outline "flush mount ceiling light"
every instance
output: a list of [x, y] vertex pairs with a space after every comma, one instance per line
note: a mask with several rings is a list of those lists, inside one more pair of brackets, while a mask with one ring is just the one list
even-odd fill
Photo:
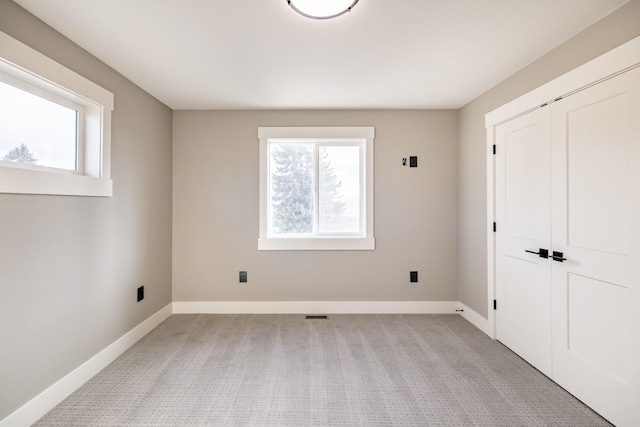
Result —
[[314, 19], [328, 19], [337, 17], [349, 11], [354, 7], [358, 0], [286, 0], [290, 7], [303, 16]]

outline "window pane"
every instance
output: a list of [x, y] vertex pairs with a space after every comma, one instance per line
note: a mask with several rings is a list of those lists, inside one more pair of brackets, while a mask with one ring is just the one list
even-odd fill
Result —
[[270, 204], [271, 234], [313, 234], [313, 203], [314, 197], [313, 184], [314, 168], [313, 155], [313, 146], [309, 144], [299, 144], [275, 143], [271, 142], [269, 146], [270, 154], [270, 191], [271, 199]]
[[0, 159], [7, 161], [71, 170], [76, 170], [77, 111], [25, 91], [0, 81]]
[[360, 194], [360, 146], [320, 146], [319, 151], [319, 232], [324, 233], [360, 233], [360, 209], [361, 205]]

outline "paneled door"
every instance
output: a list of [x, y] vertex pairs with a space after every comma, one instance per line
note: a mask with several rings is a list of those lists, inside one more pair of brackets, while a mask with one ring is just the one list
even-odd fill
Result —
[[636, 68], [565, 97], [545, 106], [496, 126], [495, 190], [496, 242], [496, 336], [500, 341], [617, 426], [640, 426], [640, 68]]
[[551, 186], [550, 161], [550, 132], [549, 109], [539, 109], [500, 125], [496, 129], [496, 154], [495, 158], [496, 172], [496, 222], [498, 227], [496, 252], [496, 338], [549, 377], [552, 373], [551, 286], [551, 264], [544, 251], [550, 249], [550, 190]]
[[553, 340], [553, 379], [617, 426], [640, 425], [640, 413], [632, 414], [632, 406], [640, 406], [639, 380], [640, 354], [640, 318], [637, 313], [640, 305], [640, 69], [635, 69], [570, 96], [551, 105], [552, 141], [552, 250], [563, 253], [552, 260]]

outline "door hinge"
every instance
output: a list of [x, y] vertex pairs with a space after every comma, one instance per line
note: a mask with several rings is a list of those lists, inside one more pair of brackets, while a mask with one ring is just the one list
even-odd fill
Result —
[[542, 108], [552, 103], [557, 102], [563, 99], [562, 95], [561, 97], [559, 97], [544, 103], [545, 104], [540, 105], [540, 108]]
[[495, 233], [497, 230], [497, 226], [496, 222], [493, 222], [493, 232]]
[[494, 298], [493, 303], [493, 309], [496, 310], [497, 310], [497, 302]]
[[496, 153], [496, 146], [494, 143], [493, 148], [493, 155], [497, 154]]

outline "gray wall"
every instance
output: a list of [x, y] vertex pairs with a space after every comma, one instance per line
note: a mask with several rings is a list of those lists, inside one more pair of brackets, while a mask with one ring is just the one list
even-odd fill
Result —
[[[457, 276], [457, 115], [456, 111], [387, 111], [174, 111], [173, 140], [174, 171], [173, 238], [174, 245], [173, 272], [173, 296], [175, 301], [255, 301], [342, 300], [346, 301], [405, 300], [454, 301], [458, 299]], [[351, 126], [375, 126], [375, 234], [377, 247], [376, 251], [257, 251], [259, 221], [258, 126]], [[400, 159], [412, 155], [419, 156], [419, 168], [403, 167]], [[238, 270], [248, 270], [248, 284], [238, 284]], [[419, 270], [419, 284], [409, 283], [409, 270]]]
[[484, 114], [527, 92], [633, 38], [640, 35], [640, 0], [632, 0], [624, 6], [575, 36], [571, 39], [473, 101], [459, 111], [459, 154], [458, 163], [459, 177], [458, 198], [459, 220], [459, 283], [460, 301], [482, 315], [487, 317], [487, 249], [486, 231], [488, 220], [486, 213], [486, 133], [484, 125]]
[[[9, 0], [0, 0], [0, 29], [17, 39], [109, 90], [115, 94], [112, 142], [112, 173], [115, 194], [112, 198], [91, 198], [60, 196], [0, 195], [0, 420], [11, 413], [171, 301], [171, 110]], [[145, 284], [146, 299], [136, 304], [136, 286]]]

